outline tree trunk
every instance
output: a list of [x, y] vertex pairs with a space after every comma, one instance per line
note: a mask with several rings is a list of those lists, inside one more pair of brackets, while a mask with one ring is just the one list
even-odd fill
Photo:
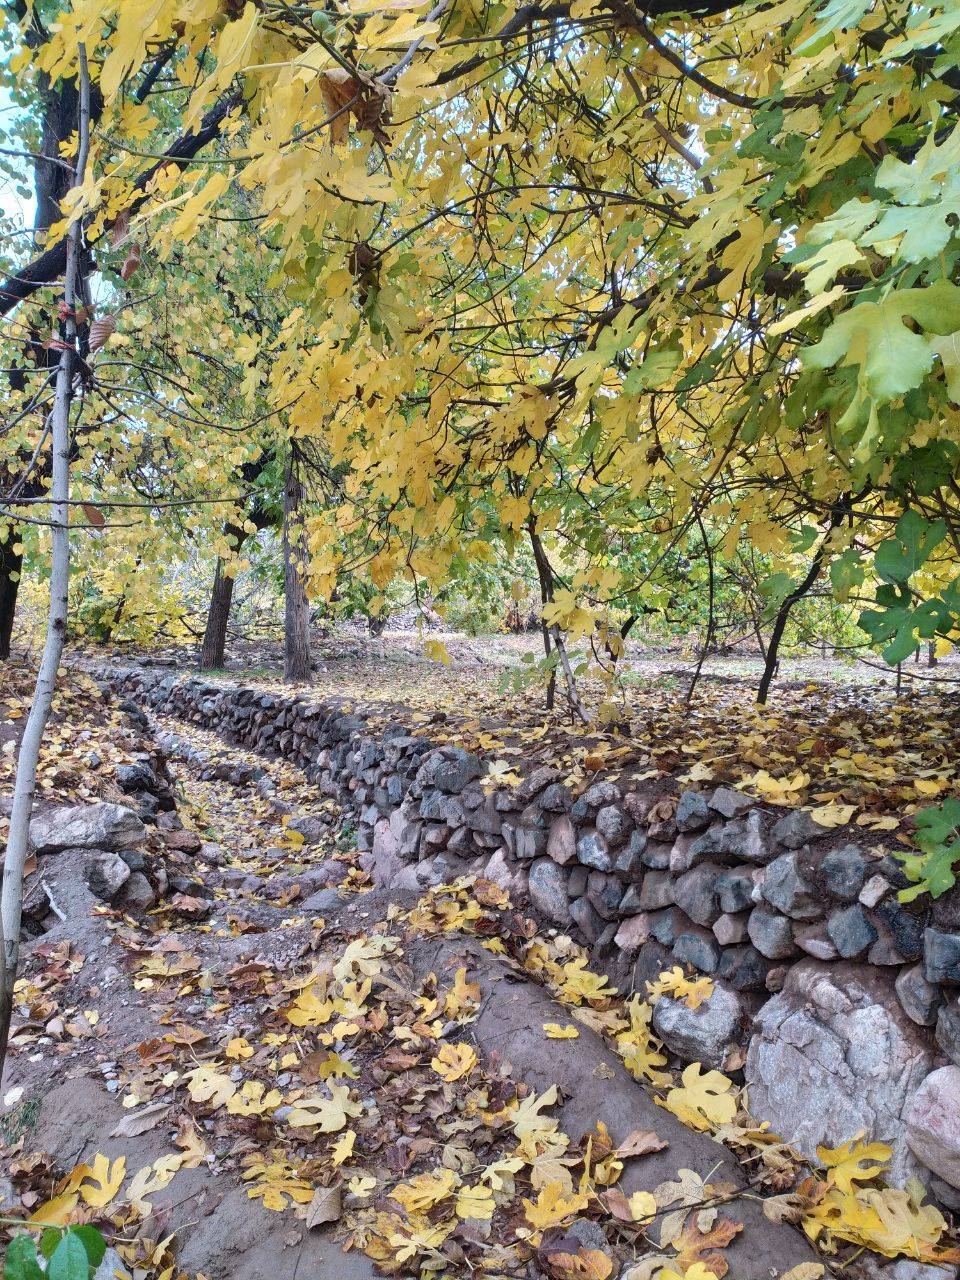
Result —
[[10, 654], [23, 559], [22, 553], [14, 551], [14, 547], [18, 542], [20, 534], [14, 527], [0, 543], [0, 660], [8, 659]]
[[309, 606], [305, 586], [306, 547], [301, 512], [303, 493], [295, 447], [292, 447], [285, 478], [284, 497], [283, 556], [285, 608], [284, 651], [284, 679], [289, 683], [309, 682], [312, 672], [309, 629]]
[[[50, 426], [52, 461], [51, 488], [51, 562], [49, 612], [45, 643], [33, 697], [20, 744], [0, 897], [0, 1072], [5, 1060], [13, 1008], [13, 995], [19, 961], [24, 869], [28, 853], [29, 835], [39, 753], [50, 710], [66, 634], [69, 578], [70, 415], [77, 335], [76, 312], [81, 223], [73, 221], [67, 231], [64, 285], [64, 346], [60, 354]], [[85, 49], [79, 45], [79, 137], [74, 183], [82, 182], [88, 153], [90, 88]]]
[[[201, 671], [223, 668], [225, 660], [225, 647], [235, 581], [233, 575], [227, 572], [222, 557], [218, 557], [199, 662]], [[224, 536], [233, 540], [234, 551], [241, 547], [247, 536], [247, 531], [238, 525], [227, 524], [224, 529]]]

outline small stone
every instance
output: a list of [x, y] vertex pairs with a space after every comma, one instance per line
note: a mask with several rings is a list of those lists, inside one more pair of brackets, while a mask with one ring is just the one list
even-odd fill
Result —
[[576, 857], [576, 836], [573, 824], [569, 816], [564, 814], [553, 820], [550, 827], [546, 853], [557, 864], [565, 865], [573, 861]]
[[682, 964], [691, 965], [701, 973], [710, 974], [715, 973], [719, 963], [720, 955], [719, 947], [711, 932], [698, 926], [691, 924], [679, 928], [672, 947], [673, 956]]
[[711, 863], [703, 863], [678, 877], [674, 886], [674, 900], [691, 920], [703, 926], [710, 926], [720, 913], [716, 885], [721, 870]]
[[858, 904], [832, 912], [827, 923], [827, 932], [837, 949], [838, 954], [845, 959], [852, 959], [862, 954], [877, 938], [877, 931], [866, 915], [862, 907]]
[[902, 970], [896, 978], [895, 987], [899, 1000], [907, 1015], [913, 1022], [923, 1026], [931, 1026], [935, 1024], [938, 1009], [942, 999], [942, 992], [925, 979], [922, 966], [918, 964]]
[[836, 959], [838, 953], [837, 949], [827, 932], [823, 922], [818, 922], [799, 929], [794, 929], [794, 938], [798, 947], [807, 954], [817, 959], [824, 960]]
[[709, 807], [727, 819], [738, 818], [755, 804], [755, 800], [751, 797], [734, 789], [724, 786], [719, 786], [714, 791], [709, 800]]
[[595, 871], [589, 874], [587, 889], [587, 897], [600, 916], [607, 920], [614, 919], [617, 915], [623, 893], [621, 882], [614, 876]]
[[640, 895], [637, 884], [629, 884], [626, 890], [621, 901], [619, 910], [621, 915], [625, 916], [636, 914], [641, 910], [640, 903]]
[[674, 888], [675, 882], [672, 876], [667, 872], [650, 871], [644, 877], [640, 888], [639, 903], [641, 910], [647, 911], [658, 910], [674, 904]]
[[95, 850], [91, 854], [84, 868], [84, 874], [87, 885], [95, 896], [105, 901], [111, 901], [131, 876], [130, 868], [124, 860], [115, 852], [107, 850]]
[[953, 1001], [942, 1006], [939, 1011], [936, 1024], [935, 1038], [937, 1043], [947, 1057], [956, 1065], [960, 1065], [960, 1002]]
[[668, 949], [651, 937], [641, 947], [632, 971], [631, 989], [646, 997], [649, 984], [656, 982], [660, 974], [671, 967], [673, 963], [673, 957]]
[[743, 1005], [735, 992], [718, 982], [711, 995], [695, 1010], [691, 1009], [681, 1000], [664, 997], [657, 1001], [652, 1018], [653, 1029], [667, 1047], [685, 1062], [698, 1061], [711, 1068], [718, 1068], [722, 1066], [728, 1047], [737, 1041], [744, 1021]]
[[669, 858], [669, 867], [672, 874], [679, 875], [693, 867], [701, 854], [696, 850], [700, 837], [695, 838], [690, 835], [681, 833], [676, 839], [670, 849]]
[[710, 823], [711, 815], [706, 798], [698, 791], [690, 789], [681, 792], [675, 814], [675, 822], [678, 830], [685, 833], [702, 831]]
[[647, 843], [646, 833], [634, 828], [626, 845], [616, 853], [614, 864], [615, 871], [624, 876], [636, 874], [642, 865], [642, 857], [645, 851]]
[[852, 902], [856, 901], [865, 881], [867, 870], [867, 863], [859, 847], [851, 843], [838, 849], [832, 850], [825, 855], [820, 863], [816, 877], [829, 895], [845, 902]]
[[585, 866], [575, 865], [570, 868], [567, 892], [570, 899], [578, 898], [586, 892], [590, 872]]
[[119, 850], [119, 855], [126, 863], [132, 872], [141, 872], [145, 870], [146, 866], [146, 859], [144, 853], [139, 849], [131, 849], [129, 850]]
[[723, 947], [739, 944], [747, 937], [747, 913], [736, 914], [724, 913], [712, 924], [712, 930], [719, 944]]
[[906, 1117], [908, 1146], [920, 1162], [953, 1188], [960, 1189], [960, 1067], [947, 1066], [937, 1069], [927, 1076], [908, 1102]]
[[621, 922], [614, 939], [616, 945], [623, 951], [631, 954], [639, 950], [650, 936], [650, 927], [649, 916], [645, 913], [639, 913]]
[[613, 864], [605, 838], [597, 830], [589, 829], [577, 841], [577, 857], [582, 864], [601, 871], [611, 871]]
[[423, 789], [433, 787], [452, 795], [462, 792], [467, 785], [482, 775], [483, 766], [479, 758], [458, 747], [445, 746], [429, 753], [425, 758], [417, 773], [417, 781]]
[[143, 911], [148, 910], [156, 904], [156, 894], [149, 880], [140, 870], [133, 870], [121, 889], [116, 901], [125, 909], [139, 910]]
[[540, 827], [518, 826], [515, 831], [515, 855], [518, 860], [528, 862], [546, 853], [548, 841], [546, 830]]
[[573, 816], [579, 818], [595, 814], [602, 806], [617, 804], [621, 799], [620, 791], [614, 783], [605, 780], [594, 783], [580, 796], [571, 809]]
[[669, 868], [672, 846], [661, 842], [653, 841], [647, 838], [640, 856], [641, 863], [648, 868], [656, 870], [663, 870]]
[[572, 903], [569, 909], [571, 919], [577, 924], [584, 936], [590, 944], [595, 943], [603, 932], [605, 923], [585, 896]]
[[754, 945], [761, 954], [769, 959], [785, 959], [797, 955], [797, 948], [794, 941], [792, 924], [788, 918], [757, 907], [751, 912], [748, 922], [748, 933]]
[[864, 907], [871, 908], [876, 907], [883, 898], [893, 890], [889, 881], [883, 875], [873, 875], [864, 885], [857, 899]]
[[595, 819], [595, 825], [598, 831], [605, 839], [609, 847], [619, 846], [626, 841], [630, 833], [632, 824], [626, 814], [618, 807], [614, 805], [604, 805], [598, 812]]
[[767, 867], [761, 890], [763, 898], [779, 911], [795, 920], [811, 920], [818, 916], [822, 908], [813, 887], [801, 874], [798, 867], [796, 853], [788, 852], [778, 857]]
[[666, 947], [672, 947], [681, 926], [681, 915], [675, 907], [671, 907], [650, 914], [650, 930], [651, 938]]
[[874, 910], [874, 916], [889, 932], [894, 943], [905, 961], [915, 961], [920, 959], [923, 953], [924, 917], [911, 911], [893, 895], [882, 900]]
[[750, 943], [726, 948], [722, 952], [715, 975], [722, 979], [737, 991], [765, 991], [765, 981], [771, 965]]
[[774, 841], [784, 848], [790, 850], [798, 850], [805, 844], [819, 840], [829, 835], [831, 831], [817, 823], [808, 810], [798, 809], [787, 814], [776, 823], [771, 833]]
[[550, 857], [542, 857], [531, 863], [528, 880], [528, 892], [532, 905], [548, 919], [557, 924], [565, 927], [569, 925], [571, 918], [567, 892], [567, 874]]
[[541, 808], [550, 813], [565, 813], [571, 808], [571, 795], [568, 787], [561, 783], [552, 783], [540, 794], [539, 801]]
[[948, 933], [929, 926], [924, 932], [924, 972], [928, 981], [935, 984], [946, 983], [960, 983], [960, 933]]
[[752, 905], [754, 881], [749, 868], [745, 870], [735, 868], [724, 872], [718, 877], [717, 886], [720, 906], [723, 912], [730, 913], [739, 912]]
[[745, 818], [730, 820], [724, 823], [719, 835], [717, 852], [747, 863], [765, 865], [774, 857], [774, 851], [768, 842], [765, 821], [760, 812], [754, 809], [749, 812]]

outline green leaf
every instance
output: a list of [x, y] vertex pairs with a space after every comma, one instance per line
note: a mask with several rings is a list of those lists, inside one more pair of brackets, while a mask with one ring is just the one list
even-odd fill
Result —
[[44, 1280], [43, 1273], [40, 1269], [35, 1242], [30, 1235], [24, 1233], [13, 1237], [7, 1249], [3, 1272], [4, 1280]]
[[906, 582], [923, 564], [932, 552], [946, 537], [947, 527], [943, 520], [927, 521], [911, 508], [898, 520], [893, 538], [885, 541], [878, 547], [875, 558], [875, 564], [878, 575], [886, 582]]
[[820, 341], [805, 352], [803, 362], [805, 369], [825, 369], [838, 364], [860, 366], [866, 389], [879, 405], [920, 385], [932, 366], [935, 353], [931, 341], [905, 326], [904, 319], [911, 316], [926, 332], [945, 335], [960, 328], [960, 288], [942, 279], [929, 287], [895, 291], [879, 302], [864, 302], [854, 306], [837, 318], [825, 331]]
[[902, 901], [910, 901], [927, 891], [934, 898], [939, 898], [956, 884], [956, 868], [960, 860], [960, 800], [950, 797], [941, 805], [919, 811], [915, 819], [917, 842], [923, 852], [918, 854], [897, 853], [908, 877], [915, 882], [913, 887], [902, 892], [900, 896]]
[[89, 1225], [80, 1225], [82, 1226], [70, 1227], [70, 1231], [80, 1239], [85, 1249], [90, 1267], [94, 1270], [98, 1267], [106, 1252], [106, 1241], [100, 1231]]
[[82, 1241], [72, 1229], [65, 1233], [50, 1259], [47, 1270], [47, 1280], [89, 1280], [90, 1266], [86, 1250]]

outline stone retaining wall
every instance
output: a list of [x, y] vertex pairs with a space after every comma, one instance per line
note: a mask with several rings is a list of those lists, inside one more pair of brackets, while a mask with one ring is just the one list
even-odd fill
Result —
[[[926, 1075], [946, 1063], [960, 1064], [960, 893], [955, 889], [935, 903], [901, 904], [897, 890], [906, 883], [894, 857], [872, 853], [855, 839], [856, 829], [825, 830], [804, 810], [775, 810], [729, 787], [665, 794], [662, 782], [634, 789], [598, 780], [577, 796], [554, 768], [540, 767], [511, 788], [485, 783], [486, 762], [460, 748], [436, 744], [404, 723], [325, 702], [172, 675], [162, 669], [139, 667], [108, 671], [109, 682], [135, 701], [215, 732], [234, 745], [293, 761], [325, 793], [337, 796], [353, 810], [365, 863], [382, 880], [417, 889], [472, 872], [497, 881], [591, 950], [592, 958], [622, 988], [646, 992], [646, 982], [677, 962], [716, 979], [715, 997], [696, 1015], [673, 1000], [658, 1002], [653, 1026], [679, 1056], [720, 1065], [731, 1042], [748, 1046], [746, 1075], [782, 1130], [784, 1108], [810, 1109], [802, 1090], [816, 1074], [829, 1099], [809, 1141], [841, 1141], [862, 1127], [895, 1142], [904, 1174], [915, 1166], [908, 1147], [910, 1102]], [[857, 1041], [860, 1034], [884, 1042], [873, 1054]]]

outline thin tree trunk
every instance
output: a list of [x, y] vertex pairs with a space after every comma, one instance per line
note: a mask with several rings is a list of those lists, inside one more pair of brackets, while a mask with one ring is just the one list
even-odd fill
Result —
[[[66, 634], [69, 574], [70, 415], [77, 329], [75, 315], [81, 231], [81, 223], [75, 220], [68, 229], [64, 283], [64, 327], [65, 345], [60, 354], [53, 408], [50, 417], [52, 459], [51, 492], [51, 560], [49, 613], [45, 643], [33, 697], [20, 744], [0, 899], [0, 932], [3, 938], [0, 959], [0, 1072], [5, 1059], [13, 1007], [13, 993], [19, 960], [24, 868], [26, 862], [39, 752], [49, 715]], [[81, 43], [79, 50], [79, 137], [74, 183], [80, 184], [85, 170], [89, 143], [90, 87], [85, 49]]]
[[[223, 668], [225, 660], [225, 647], [235, 581], [234, 576], [226, 570], [223, 558], [218, 556], [199, 662], [201, 671]], [[240, 526], [228, 523], [224, 530], [225, 536], [233, 539], [235, 551], [242, 545], [248, 533]]]
[[[550, 641], [557, 652], [559, 662], [564, 674], [568, 704], [571, 710], [582, 723], [588, 723], [589, 719], [577, 691], [575, 675], [570, 662], [562, 632], [556, 624], [548, 626], [543, 621], [542, 630], [546, 655], [550, 657]], [[541, 588], [542, 604], [550, 603], [554, 597], [554, 575], [545, 549], [531, 517], [527, 526]], [[553, 710], [555, 696], [556, 678], [555, 669], [551, 672], [547, 692], [547, 708]]]
[[306, 547], [302, 519], [303, 486], [300, 478], [295, 446], [292, 446], [287, 468], [284, 491], [283, 563], [284, 571], [285, 619], [284, 644], [284, 680], [290, 683], [301, 683], [310, 681], [312, 671], [309, 629], [309, 606], [305, 586]]
[[851, 497], [845, 496], [833, 508], [828, 528], [814, 556], [807, 574], [797, 587], [787, 595], [781, 605], [776, 617], [767, 650], [764, 670], [758, 687], [757, 700], [758, 705], [765, 705], [778, 664], [778, 654], [791, 610], [810, 590], [821, 573], [829, 546], [830, 536], [850, 511]]
[[0, 544], [0, 660], [8, 659], [10, 654], [23, 559], [22, 553], [13, 551], [18, 542], [20, 535], [16, 528], [11, 528]]

